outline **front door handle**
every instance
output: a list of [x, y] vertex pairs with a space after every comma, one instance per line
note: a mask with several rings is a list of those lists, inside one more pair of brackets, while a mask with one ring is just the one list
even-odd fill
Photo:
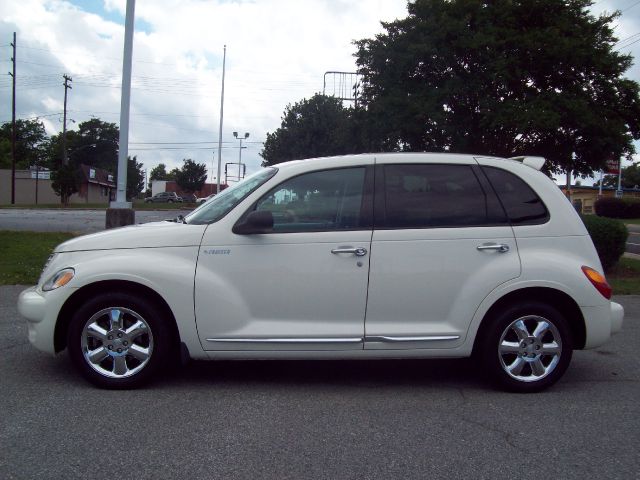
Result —
[[485, 244], [477, 246], [477, 250], [481, 251], [488, 250], [494, 250], [500, 253], [505, 253], [509, 251], [510, 249], [508, 245], [504, 244]]
[[367, 249], [362, 247], [339, 247], [331, 250], [331, 254], [353, 254], [359, 257], [365, 256], [367, 253]]

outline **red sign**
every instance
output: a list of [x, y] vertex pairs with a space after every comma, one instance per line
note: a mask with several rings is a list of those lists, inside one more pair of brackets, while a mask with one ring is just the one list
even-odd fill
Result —
[[611, 158], [606, 161], [606, 173], [611, 174], [619, 174], [620, 168], [620, 160], [619, 160]]

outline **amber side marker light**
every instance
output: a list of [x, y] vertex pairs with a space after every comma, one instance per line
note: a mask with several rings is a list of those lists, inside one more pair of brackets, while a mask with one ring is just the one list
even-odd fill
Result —
[[612, 289], [605, 279], [604, 275], [595, 270], [591, 268], [586, 266], [582, 266], [582, 270], [586, 276], [594, 286], [606, 299], [610, 299], [612, 295]]

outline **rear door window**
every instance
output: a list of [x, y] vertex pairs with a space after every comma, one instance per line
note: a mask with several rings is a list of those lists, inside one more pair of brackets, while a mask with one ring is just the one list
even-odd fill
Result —
[[[485, 180], [483, 186], [472, 166], [466, 165], [415, 164], [383, 165], [384, 178], [383, 182], [384, 198], [383, 205], [378, 204], [377, 226], [385, 228], [424, 228], [502, 225], [507, 223], [506, 217], [496, 197]], [[378, 182], [378, 192], [381, 186]]]

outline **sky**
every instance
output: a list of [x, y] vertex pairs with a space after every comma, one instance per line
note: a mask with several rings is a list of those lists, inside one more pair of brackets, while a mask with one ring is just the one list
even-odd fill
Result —
[[[353, 40], [369, 38], [383, 31], [380, 22], [406, 17], [406, 0], [136, 0], [129, 153], [136, 156], [148, 172], [162, 162], [169, 169], [180, 167], [185, 157], [206, 165], [216, 176], [223, 54], [226, 44], [226, 63], [222, 160], [224, 182], [224, 164], [238, 162], [239, 144], [232, 132], [250, 135], [243, 143], [242, 158], [249, 173], [260, 169], [262, 144], [267, 133], [279, 128], [285, 107], [323, 91], [325, 71], [356, 71]], [[61, 132], [64, 91], [63, 74], [73, 78], [68, 95], [68, 129], [76, 129], [78, 123], [94, 118], [119, 124], [122, 62], [126, 0], [6, 0], [0, 3], [0, 68], [11, 71], [12, 33], [17, 32], [17, 118], [40, 118], [49, 134]], [[630, 53], [638, 60], [625, 76], [640, 82], [640, 0], [603, 0], [594, 2], [593, 13], [622, 11], [615, 28], [621, 51]], [[0, 124], [11, 120], [11, 77], [4, 73], [0, 78]], [[326, 93], [333, 94], [333, 83], [330, 75]]]

